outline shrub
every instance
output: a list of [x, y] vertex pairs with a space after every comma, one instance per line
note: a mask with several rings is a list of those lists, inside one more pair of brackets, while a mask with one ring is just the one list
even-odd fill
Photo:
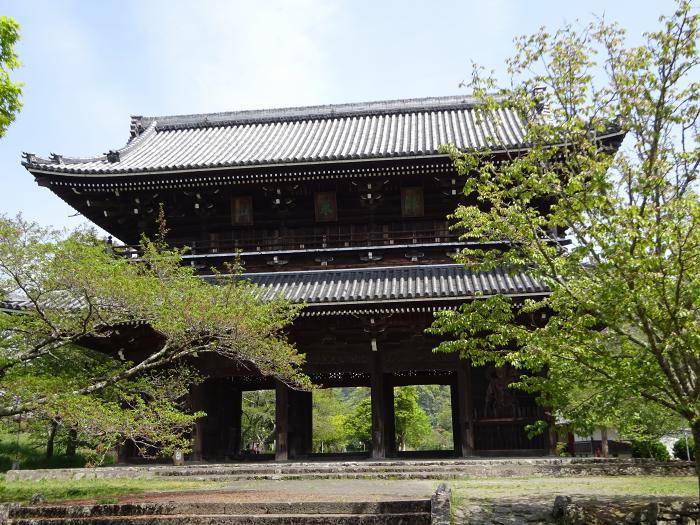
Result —
[[631, 445], [632, 453], [632, 457], [639, 458], [651, 458], [660, 461], [670, 461], [670, 455], [666, 447], [659, 441], [655, 439], [641, 439], [632, 441]]
[[[674, 457], [680, 460], [688, 460], [695, 461], [695, 445], [693, 437], [687, 437], [687, 449], [686, 446], [686, 441], [684, 437], [681, 437], [673, 446], [673, 453]], [[690, 454], [690, 458], [688, 458], [688, 449]]]

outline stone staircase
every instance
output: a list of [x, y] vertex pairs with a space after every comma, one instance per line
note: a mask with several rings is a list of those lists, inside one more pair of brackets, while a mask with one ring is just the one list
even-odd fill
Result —
[[412, 500], [408, 501], [362, 502], [326, 502], [268, 503], [159, 503], [59, 506], [48, 505], [40, 506], [9, 506], [5, 508], [5, 519], [0, 521], [9, 525], [164, 525], [216, 525], [220, 524], [241, 525], [257, 524], [266, 525], [298, 524], [303, 525], [424, 525], [444, 522], [439, 520], [431, 520], [431, 500]]
[[192, 465], [177, 468], [165, 467], [153, 471], [153, 477], [182, 478], [223, 481], [261, 480], [326, 479], [433, 479], [447, 480], [468, 477], [518, 477], [542, 475], [601, 475], [630, 474], [655, 474], [662, 470], [664, 474], [693, 475], [693, 466], [661, 464], [634, 460], [579, 460], [551, 458], [534, 459], [472, 460], [420, 460], [414, 461], [398, 460], [343, 462], [312, 462]]
[[190, 464], [183, 466], [159, 465], [121, 466], [75, 469], [9, 470], [6, 474], [6, 481], [53, 479], [163, 478], [227, 481], [258, 480], [327, 479], [449, 479], [469, 477], [577, 476], [640, 475], [694, 475], [694, 463], [680, 461], [666, 462], [638, 459], [559, 458], [528, 458], [421, 460], [344, 461], [328, 462], [312, 461], [241, 463]]

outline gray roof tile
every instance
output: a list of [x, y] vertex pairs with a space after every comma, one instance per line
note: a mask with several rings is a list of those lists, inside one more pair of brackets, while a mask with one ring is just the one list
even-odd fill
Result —
[[43, 159], [33, 156], [24, 164], [29, 168], [65, 173], [86, 174], [113, 174], [303, 163], [412, 156], [436, 155], [441, 144], [451, 143], [462, 149], [478, 149], [492, 146], [523, 147], [524, 123], [514, 112], [502, 109], [486, 116], [480, 109], [475, 99], [463, 96], [442, 97], [267, 110], [161, 117], [132, 117], [132, 139], [111, 162], [106, 155], [90, 158], [63, 158]]
[[[296, 303], [305, 303], [311, 305], [349, 305], [361, 303], [393, 303], [444, 300], [465, 300], [500, 294], [512, 296], [530, 295], [541, 296], [550, 293], [547, 286], [522, 272], [510, 273], [502, 269], [496, 269], [486, 273], [475, 273], [458, 264], [441, 265], [404, 266], [376, 268], [242, 274], [241, 278], [247, 279], [262, 288], [262, 298], [269, 299], [279, 296]], [[0, 310], [23, 310], [32, 307], [28, 300], [0, 300]], [[79, 300], [67, 298], [56, 302], [51, 306], [62, 309], [82, 307]], [[204, 276], [212, 282], [216, 279], [212, 276]]]
[[501, 294], [508, 295], [542, 295], [550, 293], [547, 286], [522, 272], [512, 273], [502, 269], [497, 269], [484, 273], [475, 273], [458, 264], [405, 266], [378, 268], [259, 273], [243, 274], [242, 277], [263, 288], [263, 297], [268, 298], [279, 296], [295, 302], [301, 302], [309, 304], [338, 304], [394, 302], [422, 300], [464, 299]]

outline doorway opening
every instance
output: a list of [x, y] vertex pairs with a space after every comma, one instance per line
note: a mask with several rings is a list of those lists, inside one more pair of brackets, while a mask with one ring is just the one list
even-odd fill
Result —
[[254, 390], [242, 392], [241, 415], [241, 441], [240, 456], [251, 458], [273, 455], [275, 451], [275, 390]]
[[400, 453], [407, 452], [454, 452], [452, 401], [450, 385], [436, 384], [421, 384], [394, 387], [394, 421], [396, 445], [396, 451]]
[[312, 413], [313, 428], [312, 433], [312, 454], [317, 455], [363, 455], [368, 454], [371, 447], [371, 409], [370, 388], [361, 387], [338, 387], [315, 390], [312, 397], [313, 408]]

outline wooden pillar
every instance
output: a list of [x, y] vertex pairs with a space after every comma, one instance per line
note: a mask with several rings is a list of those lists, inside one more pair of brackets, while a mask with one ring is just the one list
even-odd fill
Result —
[[601, 453], [602, 457], [607, 458], [609, 457], [609, 448], [608, 435], [608, 431], [607, 427], [603, 426], [600, 428], [601, 436]]
[[240, 388], [234, 387], [230, 390], [229, 398], [230, 408], [229, 433], [227, 451], [229, 456], [235, 457], [240, 455], [241, 439], [242, 402], [242, 392]]
[[288, 417], [288, 459], [306, 458], [310, 453], [312, 448], [312, 412], [313, 408], [312, 399], [312, 393], [304, 391], [296, 391], [290, 389], [288, 394], [289, 398]]
[[279, 461], [285, 461], [289, 459], [288, 440], [289, 408], [289, 388], [283, 383], [276, 381], [276, 417], [275, 432], [276, 436], [275, 459]]
[[550, 422], [550, 424], [546, 431], [545, 443], [546, 445], [546, 454], [550, 456], [557, 456], [558, 433], [554, 424]]
[[[452, 396], [453, 402], [453, 421], [457, 421], [456, 427], [453, 427], [453, 432], [459, 436], [459, 443], [455, 442], [457, 455], [461, 457], [469, 457], [474, 455], [475, 451], [472, 390], [471, 385], [471, 366], [468, 362], [460, 360], [456, 372], [456, 386], [457, 394]], [[455, 396], [457, 402], [454, 404]]]
[[132, 440], [129, 439], [117, 447], [117, 464], [126, 464], [130, 462], [135, 456], [135, 449], [134, 444]]
[[382, 372], [381, 361], [378, 352], [374, 351], [370, 357], [371, 392], [372, 438], [372, 444], [371, 457], [375, 459], [386, 458], [385, 428], [386, 430], [386, 404], [385, 397], [387, 393], [384, 383], [384, 375]]

